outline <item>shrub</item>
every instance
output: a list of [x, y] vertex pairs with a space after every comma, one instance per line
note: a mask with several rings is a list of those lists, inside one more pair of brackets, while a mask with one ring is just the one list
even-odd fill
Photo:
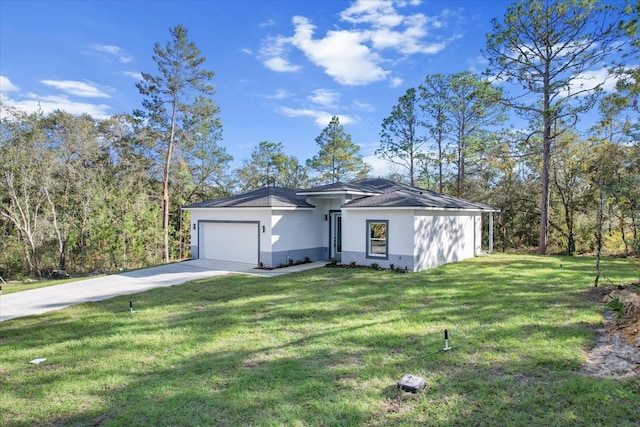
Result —
[[618, 297], [612, 297], [605, 305], [606, 307], [616, 313], [616, 319], [622, 319], [626, 313], [626, 310], [624, 304], [620, 301]]

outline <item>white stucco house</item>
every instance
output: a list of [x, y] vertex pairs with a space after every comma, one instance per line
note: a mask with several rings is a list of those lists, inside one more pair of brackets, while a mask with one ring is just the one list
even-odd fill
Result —
[[270, 187], [241, 194], [188, 205], [183, 208], [191, 213], [191, 247], [192, 257], [249, 263], [258, 266], [273, 267], [308, 258], [313, 261], [334, 259], [344, 264], [370, 265], [374, 263], [386, 268], [392, 265], [412, 271], [418, 271], [480, 255], [481, 250], [482, 214], [489, 214], [489, 238], [486, 246], [491, 252], [493, 236], [493, 213], [499, 211], [489, 206], [393, 182], [389, 180], [376, 178], [360, 180], [348, 183], [335, 183], [304, 190]]

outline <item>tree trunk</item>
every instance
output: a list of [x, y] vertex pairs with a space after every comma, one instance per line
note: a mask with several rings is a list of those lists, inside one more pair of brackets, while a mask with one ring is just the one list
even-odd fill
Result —
[[439, 170], [438, 172], [439, 188], [439, 192], [442, 193], [443, 191], [443, 166], [442, 141], [442, 137], [440, 134], [438, 141], [438, 166]]
[[414, 167], [415, 157], [413, 151], [413, 149], [410, 153], [410, 163], [409, 168], [410, 182], [410, 186], [414, 187], [413, 186], [415, 185], [414, 176]]
[[174, 97], [171, 119], [170, 135], [164, 171], [163, 182], [163, 223], [162, 225], [164, 234], [163, 263], [168, 263], [170, 259], [169, 252], [169, 175], [175, 131], [175, 117], [177, 113], [177, 97]]
[[629, 245], [628, 241], [626, 237], [625, 226], [626, 226], [625, 221], [624, 214], [621, 213], [619, 220], [619, 226], [621, 234], [621, 238], [625, 248], [625, 256], [629, 256]]
[[549, 181], [550, 169], [551, 147], [551, 125], [550, 96], [549, 67], [548, 63], [544, 77], [544, 87], [543, 108], [544, 112], [543, 127], [542, 167], [541, 178], [541, 184], [540, 227], [538, 255], [547, 255], [549, 216], [549, 200], [550, 190]]
[[633, 244], [632, 248], [634, 256], [639, 254], [638, 248], [640, 247], [640, 241], [638, 240], [637, 225], [636, 219], [635, 215], [632, 215], [631, 218], [632, 226]]
[[601, 187], [599, 190], [599, 197], [597, 213], [596, 236], [595, 234], [596, 242], [596, 274], [594, 283], [594, 287], [598, 287], [599, 279], [601, 275], [600, 265], [602, 245], [602, 231], [604, 219], [604, 192]]

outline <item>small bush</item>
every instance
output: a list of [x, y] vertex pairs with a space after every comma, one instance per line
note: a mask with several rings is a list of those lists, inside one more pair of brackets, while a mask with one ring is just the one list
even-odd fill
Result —
[[616, 313], [616, 319], [622, 319], [626, 313], [626, 310], [624, 304], [620, 301], [618, 297], [612, 297], [605, 305], [606, 307]]

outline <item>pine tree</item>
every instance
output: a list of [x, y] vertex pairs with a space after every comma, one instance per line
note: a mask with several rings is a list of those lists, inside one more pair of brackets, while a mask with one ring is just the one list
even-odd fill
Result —
[[315, 140], [320, 148], [318, 154], [306, 162], [308, 167], [318, 172], [314, 182], [320, 184], [340, 182], [357, 178], [365, 178], [371, 169], [364, 161], [359, 153], [359, 147], [351, 141], [351, 136], [346, 133], [337, 116], [333, 116], [328, 126], [324, 128], [320, 135]]
[[157, 65], [159, 74], [142, 73], [143, 80], [136, 85], [141, 94], [145, 97], [143, 103], [149, 123], [157, 133], [159, 140], [166, 145], [163, 179], [163, 194], [162, 198], [164, 243], [164, 261], [168, 263], [170, 258], [169, 245], [169, 220], [170, 204], [169, 189], [171, 161], [175, 146], [184, 136], [181, 131], [185, 123], [190, 121], [189, 115], [198, 109], [189, 108], [194, 101], [194, 95], [202, 95], [213, 96], [214, 88], [210, 82], [215, 72], [203, 68], [204, 58], [195, 44], [187, 39], [187, 31], [183, 26], [179, 25], [170, 29], [170, 40], [164, 49], [156, 42], [152, 58]]

